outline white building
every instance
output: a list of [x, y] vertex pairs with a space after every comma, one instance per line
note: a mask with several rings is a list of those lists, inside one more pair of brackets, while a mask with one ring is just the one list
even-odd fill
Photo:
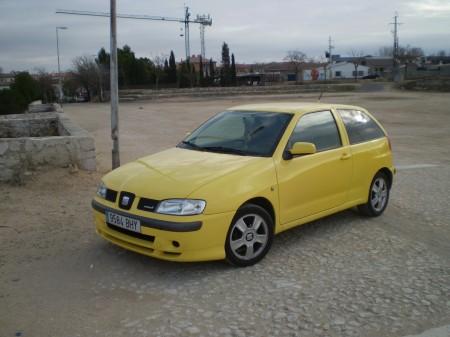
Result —
[[[357, 78], [361, 78], [369, 74], [369, 67], [361, 65], [358, 66], [356, 75], [354, 63], [344, 62], [340, 62], [338, 63], [334, 63], [329, 66], [324, 67], [320, 67], [309, 69], [304, 70], [303, 75], [303, 79], [306, 81], [317, 79], [315, 80], [321, 80], [330, 79], [330, 74], [332, 79], [353, 79], [357, 74]], [[326, 70], [326, 76], [324, 75]]]

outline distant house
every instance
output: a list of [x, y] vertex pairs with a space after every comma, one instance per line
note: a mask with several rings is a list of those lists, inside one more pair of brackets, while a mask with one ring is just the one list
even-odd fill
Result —
[[428, 56], [426, 57], [425, 58], [424, 63], [427, 64], [437, 65], [450, 64], [450, 56]]
[[285, 82], [295, 82], [306, 71], [304, 70], [322, 66], [320, 64], [308, 62], [301, 64], [297, 70], [296, 67], [292, 62], [272, 62], [270, 63], [240, 64], [236, 65], [238, 79], [240, 79], [239, 83], [256, 84], [270, 83]]
[[391, 57], [377, 57], [369, 56], [367, 57], [366, 57], [362, 64], [365, 65], [369, 67], [369, 73], [378, 75], [381, 77], [387, 78], [391, 77], [392, 72], [393, 68], [393, 58]]
[[[194, 68], [197, 73], [200, 71], [200, 60], [201, 56], [199, 55], [192, 55], [189, 60], [189, 62]], [[202, 59], [203, 69], [204, 69], [204, 73], [209, 72], [209, 67], [210, 59]], [[213, 61], [214, 69], [216, 69], [216, 61]]]
[[338, 63], [334, 63], [325, 67], [321, 66], [307, 69], [303, 72], [303, 79], [306, 81], [314, 80], [337, 79], [351, 79], [356, 77], [361, 78], [369, 74], [369, 66], [359, 65], [356, 72], [355, 67], [353, 63], [345, 62], [340, 62]]
[[13, 73], [3, 73], [5, 74], [0, 74], [0, 90], [2, 89], [6, 89], [10, 87], [10, 85], [14, 83], [15, 74]]
[[[391, 76], [393, 67], [393, 57], [383, 57], [379, 56], [365, 55], [360, 61], [360, 65], [369, 67], [369, 74], [378, 75], [382, 77], [388, 78]], [[343, 57], [339, 55], [333, 55], [333, 61], [336, 63], [352, 63], [356, 58], [351, 56], [347, 57]]]

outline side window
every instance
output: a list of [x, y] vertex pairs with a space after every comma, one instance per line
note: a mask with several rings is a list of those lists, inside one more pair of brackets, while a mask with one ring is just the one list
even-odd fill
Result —
[[349, 138], [350, 144], [355, 144], [371, 140], [381, 138], [386, 136], [383, 131], [373, 119], [362, 111], [354, 110], [338, 110], [346, 128]]
[[322, 111], [307, 114], [301, 117], [294, 130], [288, 142], [288, 148], [291, 148], [295, 142], [309, 142], [315, 144], [317, 151], [323, 151], [341, 147], [341, 141], [338, 129], [332, 113], [329, 111]]

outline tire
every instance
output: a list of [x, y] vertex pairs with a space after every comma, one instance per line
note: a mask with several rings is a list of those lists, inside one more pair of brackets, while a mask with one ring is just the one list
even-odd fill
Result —
[[386, 175], [382, 172], [378, 172], [373, 179], [369, 189], [368, 200], [366, 204], [360, 205], [358, 207], [360, 213], [366, 216], [372, 217], [376, 217], [381, 215], [387, 207], [389, 199], [390, 191], [390, 186], [389, 181]]
[[233, 265], [243, 267], [254, 265], [262, 259], [266, 255], [270, 248], [274, 237], [274, 223], [272, 218], [264, 208], [253, 204], [247, 204], [240, 208], [234, 216], [227, 234], [225, 245], [226, 260]]

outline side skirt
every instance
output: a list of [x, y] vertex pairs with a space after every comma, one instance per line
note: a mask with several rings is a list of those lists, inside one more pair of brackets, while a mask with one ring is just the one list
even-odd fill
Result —
[[360, 200], [348, 202], [337, 207], [333, 208], [299, 219], [277, 226], [275, 233], [276, 234], [280, 233], [291, 228], [299, 226], [327, 216], [336, 213], [356, 206], [365, 202]]

